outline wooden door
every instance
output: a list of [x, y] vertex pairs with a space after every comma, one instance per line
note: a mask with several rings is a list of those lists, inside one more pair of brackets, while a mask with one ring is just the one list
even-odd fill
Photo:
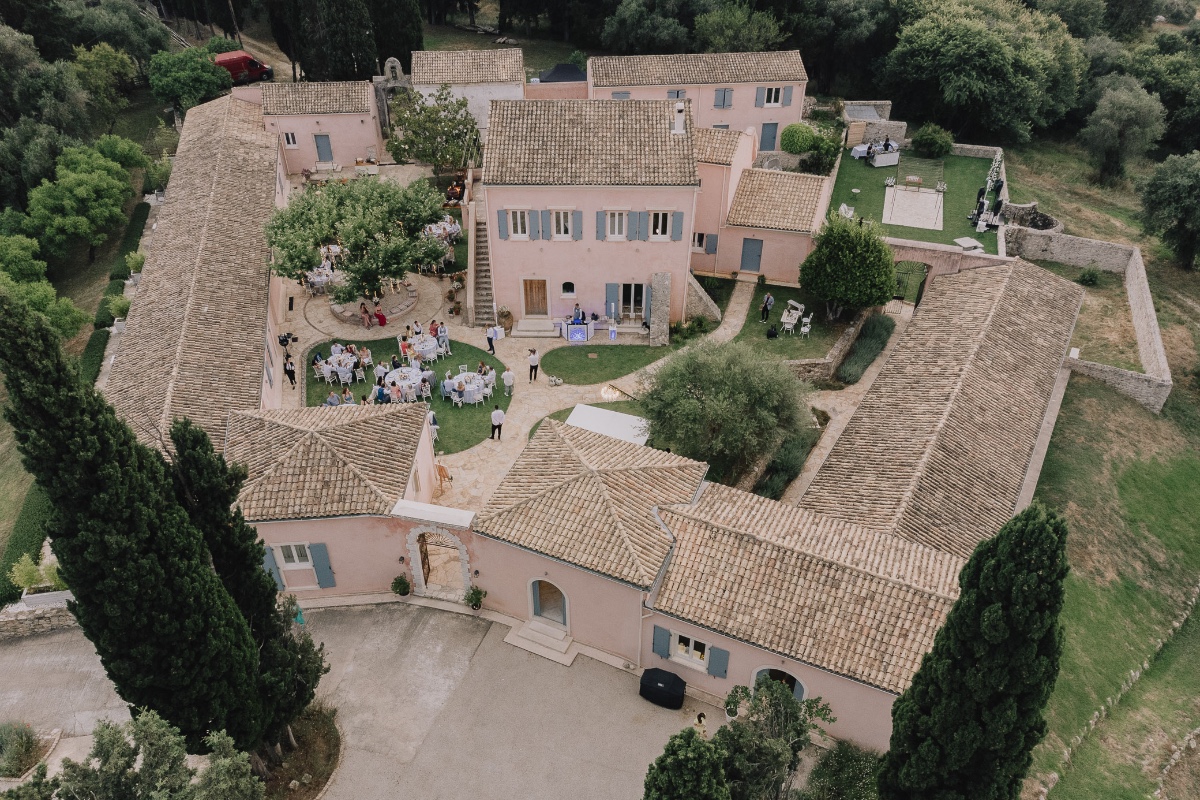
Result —
[[548, 316], [547, 284], [546, 280], [523, 280], [524, 294], [525, 316]]

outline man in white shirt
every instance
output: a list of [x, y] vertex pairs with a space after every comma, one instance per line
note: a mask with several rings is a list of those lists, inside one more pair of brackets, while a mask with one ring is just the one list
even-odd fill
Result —
[[386, 363], [379, 363], [374, 369], [374, 374], [376, 378], [383, 378], [389, 373], [390, 369]]
[[511, 396], [515, 380], [515, 375], [506, 364], [504, 371], [501, 376], [505, 389], [505, 396]]
[[488, 438], [492, 439], [501, 440], [501, 432], [503, 423], [505, 419], [505, 415], [498, 405], [495, 405], [494, 410], [491, 415], [491, 434]]
[[336, 342], [331, 345], [331, 355], [335, 355], [334, 356], [342, 354], [345, 351], [345, 347], [341, 344]]

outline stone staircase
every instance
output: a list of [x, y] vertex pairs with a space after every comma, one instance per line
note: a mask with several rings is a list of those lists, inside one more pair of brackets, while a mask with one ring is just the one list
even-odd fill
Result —
[[490, 264], [486, 222], [486, 212], [481, 208], [476, 218], [475, 235], [475, 263], [474, 288], [475, 292], [474, 303], [475, 310], [474, 321], [477, 326], [487, 327], [496, 325], [494, 306], [493, 288]]
[[514, 627], [504, 639], [505, 643], [515, 646], [565, 666], [571, 666], [579, 651], [572, 638], [560, 629], [532, 620], [519, 627]]

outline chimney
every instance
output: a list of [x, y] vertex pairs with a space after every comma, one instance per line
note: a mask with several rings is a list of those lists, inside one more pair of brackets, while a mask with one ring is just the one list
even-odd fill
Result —
[[685, 110], [684, 103], [682, 101], [675, 103], [674, 123], [672, 129], [672, 134], [681, 134], [685, 133]]

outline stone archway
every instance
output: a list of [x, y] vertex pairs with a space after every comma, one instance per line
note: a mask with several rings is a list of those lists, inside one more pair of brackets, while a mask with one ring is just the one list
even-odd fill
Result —
[[462, 541], [445, 529], [429, 527], [419, 527], [409, 533], [408, 543], [413, 572], [414, 594], [461, 603], [466, 589], [470, 584], [470, 570], [467, 551]]

